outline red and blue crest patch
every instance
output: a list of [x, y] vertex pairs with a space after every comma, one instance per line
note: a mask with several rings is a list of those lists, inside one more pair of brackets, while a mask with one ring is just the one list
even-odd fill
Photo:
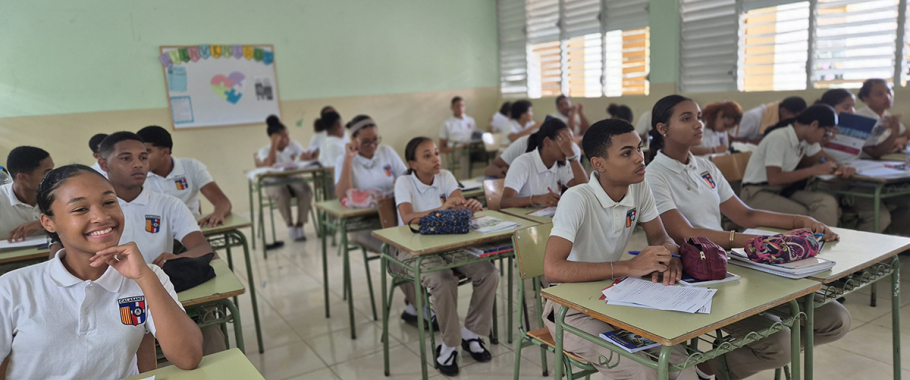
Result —
[[188, 183], [185, 177], [179, 177], [179, 178], [174, 179], [177, 190], [186, 190], [188, 187]]
[[440, 196], [440, 200], [442, 204], [446, 204], [445, 203], [447, 200], [447, 196], [445, 194], [441, 194]]
[[634, 208], [627, 212], [626, 219], [626, 226], [627, 228], [632, 226], [635, 222], [637, 217], [637, 208]]
[[144, 296], [137, 296], [135, 297], [131, 297], [120, 299], [118, 301], [122, 324], [127, 325], [136, 326], [140, 325], [146, 321], [146, 312]]
[[706, 172], [701, 173], [701, 177], [707, 182], [709, 186], [713, 189], [716, 187], [716, 184], [712, 177], [710, 173], [706, 171]]
[[392, 177], [393, 175], [391, 165], [387, 165], [382, 168], [387, 176]]
[[145, 215], [146, 223], [145, 230], [150, 233], [157, 233], [160, 231], [161, 217], [154, 215]]

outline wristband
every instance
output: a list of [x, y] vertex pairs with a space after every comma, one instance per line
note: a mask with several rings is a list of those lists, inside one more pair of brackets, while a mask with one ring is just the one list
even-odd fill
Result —
[[566, 158], [567, 161], [571, 163], [572, 162], [574, 162], [578, 160], [578, 156], [576, 153], [576, 155], [569, 157]]

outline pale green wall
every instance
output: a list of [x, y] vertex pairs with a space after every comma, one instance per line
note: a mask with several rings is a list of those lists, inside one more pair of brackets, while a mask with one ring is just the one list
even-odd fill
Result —
[[649, 0], [650, 50], [650, 80], [652, 84], [667, 83], [676, 83], [678, 79], [679, 21], [679, 7], [678, 0]]
[[0, 105], [0, 118], [5, 117], [167, 107], [161, 66], [156, 59], [160, 45], [227, 44], [275, 44], [281, 100], [289, 100], [427, 91], [498, 86], [496, 0], [321, 0], [317, 1], [265, 0], [186, 1], [170, 0], [137, 1], [83, 0], [74, 1], [26, 0], [0, 0]]

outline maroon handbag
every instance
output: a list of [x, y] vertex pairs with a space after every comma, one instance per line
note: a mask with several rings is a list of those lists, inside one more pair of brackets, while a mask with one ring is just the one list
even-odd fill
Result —
[[726, 278], [727, 270], [727, 259], [726, 251], [720, 246], [705, 237], [690, 238], [682, 244], [680, 251], [681, 260], [684, 272], [695, 279], [703, 281], [720, 280]]

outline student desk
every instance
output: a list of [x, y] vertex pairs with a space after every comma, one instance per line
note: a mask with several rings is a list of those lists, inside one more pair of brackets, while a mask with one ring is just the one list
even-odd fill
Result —
[[461, 178], [469, 178], [471, 175], [471, 168], [474, 161], [471, 160], [471, 155], [476, 152], [480, 152], [487, 153], [482, 140], [471, 140], [469, 141], [464, 141], [454, 142], [459, 145], [453, 148], [452, 152], [448, 154], [448, 170], [453, 171], [456, 169], [456, 163], [462, 171], [462, 175]]
[[[388, 329], [389, 313], [388, 302], [387, 273], [393, 276], [393, 280], [414, 281], [418, 318], [422, 378], [427, 380], [427, 356], [424, 326], [424, 302], [423, 287], [420, 281], [420, 273], [448, 270], [468, 264], [499, 259], [501, 255], [494, 255], [480, 258], [468, 253], [462, 252], [464, 248], [476, 245], [498, 241], [509, 241], [514, 231], [539, 224], [532, 221], [494, 211], [484, 211], [474, 214], [475, 217], [489, 216], [519, 223], [517, 228], [486, 234], [471, 231], [467, 234], [423, 235], [412, 232], [408, 226], [401, 226], [374, 231], [372, 234], [384, 243], [381, 257], [382, 279], [383, 343], [385, 371], [386, 376], [390, 374]], [[390, 254], [390, 246], [411, 254], [416, 258], [402, 261]], [[496, 308], [494, 303], [491, 344], [498, 344], [497, 329]], [[402, 266], [408, 275], [393, 275], [388, 267], [393, 263]], [[512, 272], [512, 254], [509, 258], [508, 282], [511, 288]], [[511, 289], [508, 294], [508, 315], [511, 316], [512, 306], [512, 294]]]
[[516, 207], [499, 210], [502, 212], [507, 214], [512, 215], [525, 219], [529, 220], [534, 221], [541, 224], [548, 224], [553, 222], [553, 218], [549, 217], [544, 217], [528, 215], [528, 214], [539, 210], [542, 208], [532, 207]]
[[[349, 252], [350, 248], [347, 233], [365, 230], [372, 230], [382, 228], [378, 215], [378, 209], [374, 208], [368, 209], [358, 209], [344, 207], [339, 200], [328, 200], [315, 203], [316, 209], [320, 211], [320, 218], [318, 222], [324, 231], [339, 231], [341, 242], [339, 246], [339, 252], [343, 258], [343, 266], [344, 296], [348, 300], [351, 335], [352, 339], [356, 339], [356, 331], [354, 319], [352, 282], [351, 278]], [[327, 257], [327, 234], [321, 234], [324, 290], [326, 318], [330, 318], [329, 293], [329, 281]], [[375, 313], [375, 301], [373, 297], [372, 283], [368, 270], [367, 277], [371, 301], [373, 305], [374, 319], [378, 319]]]
[[[257, 226], [262, 240], [263, 252], [267, 259], [265, 225], [263, 207], [263, 187], [276, 186], [307, 182], [306, 178], [291, 178], [295, 176], [310, 175], [309, 181], [314, 184], [314, 201], [322, 201], [333, 198], [332, 190], [334, 167], [312, 167], [303, 169], [270, 172], [257, 175], [252, 179], [248, 178], [248, 184], [250, 211], [251, 220], [255, 220], [254, 212], [258, 209], [259, 215]], [[277, 241], [274, 223], [274, 212], [270, 207], [269, 211], [272, 218], [272, 233], [273, 241]], [[257, 195], [258, 208], [254, 202], [254, 191]], [[268, 180], [277, 181], [276, 183], [263, 183]], [[321, 236], [321, 231], [317, 228], [315, 232]], [[254, 235], [253, 248], [255, 249], [255, 239]]]
[[[910, 238], [837, 228], [830, 228], [841, 237], [839, 242], [828, 242], [818, 256], [836, 262], [835, 266], [829, 271], [810, 276], [812, 280], [820, 282], [822, 286], [821, 295], [825, 296], [817, 301], [814, 297], [807, 298], [804, 310], [807, 315], [806, 330], [813, 331], [814, 326], [814, 308], [833, 302], [838, 298], [856, 291], [890, 275], [891, 280], [894, 379], [901, 379], [900, 333], [900, 261], [897, 255], [910, 247]], [[809, 380], [813, 379], [813, 334], [808, 334], [805, 349], [806, 361], [805, 378]]]
[[[229, 268], [234, 270], [231, 248], [239, 246], [243, 248], [244, 257], [247, 275], [247, 281], [251, 288], [250, 293], [258, 345], [260, 354], [264, 352], [257, 298], [254, 285], [255, 283], [248, 242], [245, 236], [240, 230], [248, 227], [252, 227], [252, 223], [241, 216], [231, 213], [225, 219], [224, 224], [214, 227], [202, 227], [201, 230], [208, 240], [214, 251], [225, 249]], [[239, 304], [235, 297], [234, 301], [235, 305]]]
[[[824, 181], [835, 185], [840, 184], [848, 184], [851, 188], [843, 189], [818, 187], [819, 182], [814, 183], [813, 188], [817, 191], [821, 191], [837, 195], [867, 198], [873, 199], [874, 223], [873, 230], [879, 231], [879, 222], [880, 208], [882, 199], [906, 196], [910, 196], [910, 171], [906, 177], [894, 178], [884, 178], [872, 177], [861, 175], [856, 175], [848, 179], [836, 178], [830, 181]], [[858, 190], [852, 187], [867, 187], [870, 191], [864, 191]], [[907, 155], [900, 154], [887, 155], [894, 158]]]
[[49, 248], [46, 246], [34, 246], [29, 247], [0, 251], [0, 264], [12, 263], [15, 262], [42, 258], [47, 259], [49, 256]]
[[[210, 262], [215, 271], [215, 278], [190, 289], [181, 292], [177, 294], [179, 300], [185, 309], [195, 305], [200, 318], [199, 327], [205, 327], [215, 325], [224, 325], [229, 322], [233, 322], [235, 334], [236, 347], [245, 352], [240, 315], [235, 305], [229, 298], [245, 293], [245, 288], [223, 260], [215, 259]], [[207, 312], [202, 307], [213, 304], [218, 305], [217, 311]], [[214, 315], [216, 319], [210, 321], [200, 322], [208, 315]], [[220, 310], [222, 306], [230, 311], [229, 315]], [[225, 333], [226, 344], [228, 339]]]
[[[799, 380], [800, 330], [799, 320], [802, 316], [798, 307], [797, 298], [810, 296], [822, 287], [818, 282], [804, 279], [782, 281], [777, 276], [731, 265], [728, 270], [741, 276], [741, 280], [708, 286], [719, 291], [714, 295], [711, 314], [693, 314], [632, 307], [607, 305], [600, 297], [602, 289], [610, 285], [612, 281], [568, 283], [543, 289], [542, 296], [560, 305], [556, 318], [554, 379], [561, 379], [563, 372], [563, 335], [566, 331], [608, 349], [622, 357], [618, 360], [632, 360], [658, 371], [658, 379], [667, 380], [670, 372], [678, 371], [717, 357], [791, 326], [791, 338], [793, 379]], [[791, 314], [782, 316], [782, 321], [773, 323], [769, 320], [768, 326], [763, 330], [749, 334], [746, 338], [726, 341], [707, 352], [693, 352], [683, 363], [669, 363], [669, 356], [673, 346], [682, 344], [735, 322], [781, 305], [789, 303]], [[569, 308], [573, 309], [614, 326], [628, 330], [659, 343], [663, 346], [659, 355], [650, 354], [646, 357], [631, 354], [596, 335], [589, 334], [564, 323], [565, 316]], [[602, 364], [612, 363], [612, 357]]]
[[219, 380], [230, 379], [265, 380], [241, 350], [235, 348], [203, 357], [197, 368], [190, 370], [182, 370], [173, 365], [161, 368], [130, 377], [122, 380], [140, 380], [155, 376], [155, 380]]

